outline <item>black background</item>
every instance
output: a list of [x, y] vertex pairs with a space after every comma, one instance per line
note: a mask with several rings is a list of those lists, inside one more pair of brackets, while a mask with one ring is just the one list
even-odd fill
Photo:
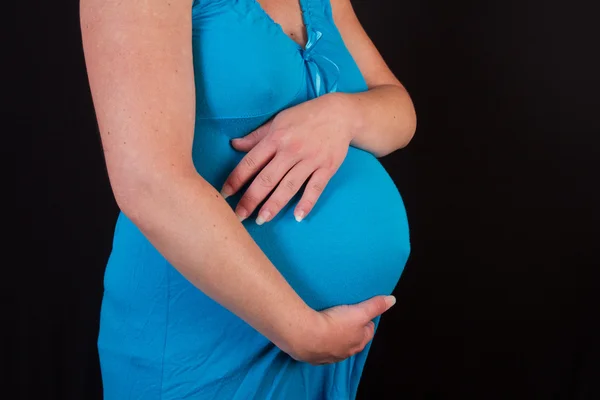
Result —
[[[383, 319], [360, 384], [359, 399], [600, 399], [599, 304], [600, 258], [597, 251], [599, 235], [600, 85], [600, 32], [598, 7], [589, 2], [426, 0], [381, 1], [354, 1], [358, 16], [390, 66], [411, 93], [418, 115], [418, 132], [409, 147], [382, 160], [403, 194], [412, 230], [412, 255], [396, 291], [398, 303]], [[11, 97], [3, 132], [6, 139], [18, 139], [17, 145], [4, 144], [9, 175], [15, 173], [14, 208], [6, 208], [4, 227], [13, 241], [6, 242], [2, 285], [4, 316], [2, 347], [2, 399], [101, 399], [101, 385], [96, 344], [104, 265], [109, 254], [117, 209], [108, 182], [87, 81], [80, 36], [77, 0], [18, 2], [3, 58], [5, 92]]]

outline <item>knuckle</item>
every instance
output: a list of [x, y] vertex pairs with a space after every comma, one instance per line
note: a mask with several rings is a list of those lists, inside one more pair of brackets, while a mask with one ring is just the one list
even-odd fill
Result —
[[288, 189], [290, 191], [296, 191], [297, 187], [297, 186], [294, 180], [290, 179], [286, 179], [284, 182], [284, 187]]
[[303, 199], [303, 203], [304, 203], [306, 208], [312, 209], [314, 207], [315, 203], [312, 199], [308, 198], [304, 198], [306, 199]]
[[377, 309], [379, 313], [382, 313], [386, 311], [387, 305], [385, 299], [382, 297], [378, 297], [377, 300]]
[[239, 173], [234, 173], [229, 177], [228, 182], [233, 188], [238, 188], [242, 186], [243, 184], [242, 178], [241, 177]]
[[263, 128], [261, 126], [260, 128], [253, 131], [250, 135], [251, 139], [255, 140], [259, 138], [261, 131]]
[[289, 154], [293, 155], [298, 154], [302, 151], [303, 147], [302, 143], [296, 140], [288, 140], [290, 139], [282, 141], [282, 147], [283, 145], [282, 151], [288, 154]]
[[271, 134], [264, 139], [263, 140], [268, 148], [272, 150], [278, 151], [280, 147], [280, 143], [279, 138]]
[[279, 141], [284, 138], [287, 132], [287, 129], [279, 127], [278, 128], [272, 129], [270, 136], [272, 141]]
[[282, 202], [280, 199], [276, 198], [272, 198], [270, 199], [269, 200], [269, 204], [268, 208], [273, 212], [282, 208]]
[[336, 164], [337, 164], [335, 160], [330, 158], [325, 163], [324, 167], [328, 173], [333, 174], [337, 168]]
[[241, 205], [248, 209], [250, 208], [254, 208], [258, 202], [258, 198], [254, 195], [252, 193], [246, 192], [240, 200], [239, 203]]
[[372, 306], [368, 307], [364, 307], [362, 311], [363, 311], [362, 316], [364, 320], [368, 320], [375, 314], [374, 310]]
[[320, 182], [315, 182], [311, 184], [311, 189], [315, 191], [316, 192], [321, 193], [324, 189], [324, 185]]
[[262, 185], [268, 187], [272, 187], [273, 185], [273, 179], [270, 174], [266, 173], [263, 172], [258, 175], [259, 181]]
[[243, 158], [244, 162], [245, 166], [246, 166], [251, 169], [254, 169], [256, 166], [257, 165], [255, 160], [250, 156], [246, 156]]

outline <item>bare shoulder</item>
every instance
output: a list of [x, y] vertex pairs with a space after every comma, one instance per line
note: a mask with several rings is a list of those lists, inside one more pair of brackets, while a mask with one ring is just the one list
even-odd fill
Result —
[[191, 34], [191, 14], [192, 0], [80, 0], [80, 21], [86, 68], [109, 175], [117, 200], [125, 198], [138, 181], [153, 179], [165, 175], [164, 171], [192, 171], [191, 150], [195, 110], [195, 99]]
[[333, 18], [336, 25], [341, 34], [345, 44], [355, 60], [364, 77], [369, 87], [373, 87], [388, 84], [397, 85], [401, 85], [398, 80], [389, 68], [378, 50], [362, 26], [355, 12], [350, 0], [330, 0]]

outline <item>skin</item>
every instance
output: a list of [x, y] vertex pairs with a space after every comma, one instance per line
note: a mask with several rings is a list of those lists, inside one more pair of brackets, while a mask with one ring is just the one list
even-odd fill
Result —
[[191, 0], [81, 0], [80, 5], [81, 28], [86, 65], [110, 182], [118, 205], [159, 252], [191, 283], [252, 326], [293, 358], [317, 365], [342, 360], [362, 350], [375, 334], [372, 319], [389, 309], [395, 302], [394, 296], [378, 296], [355, 305], [343, 305], [319, 312], [310, 309], [285, 280], [252, 239], [222, 196], [196, 172], [191, 158], [195, 115], [195, 94], [191, 34]]
[[[382, 157], [408, 145], [416, 130], [416, 116], [413, 104], [406, 90], [389, 68], [359, 22], [349, 0], [331, 0], [334, 19], [346, 45], [366, 80], [369, 91], [354, 94], [330, 93], [283, 111], [265, 124], [246, 136], [232, 141], [232, 146], [237, 150], [247, 152], [239, 164], [229, 175], [221, 190], [222, 196], [227, 197], [235, 193], [249, 181], [253, 180], [236, 207], [238, 218], [243, 221], [266, 199], [255, 221], [261, 224], [271, 221], [307, 181], [306, 187], [294, 211], [295, 218], [299, 222], [310, 212], [329, 181], [343, 162], [350, 145], [366, 150], [378, 157]], [[276, 15], [291, 24], [289, 29], [283, 28], [290, 37], [301, 45], [306, 44], [306, 33], [297, 13], [286, 12], [285, 3], [291, 9], [296, 0], [262, 0], [265, 10], [282, 14]]]

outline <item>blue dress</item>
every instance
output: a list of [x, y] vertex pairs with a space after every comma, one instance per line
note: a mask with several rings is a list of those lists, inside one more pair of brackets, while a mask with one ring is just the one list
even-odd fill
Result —
[[[113, 247], [106, 267], [98, 344], [105, 400], [212, 399], [218, 400], [275, 399], [289, 400], [354, 399], [369, 348], [339, 363], [320, 366], [295, 361], [250, 326], [189, 283], [152, 245], [124, 213], [120, 212], [115, 229]], [[246, 135], [280, 111], [329, 92], [359, 92], [367, 90], [366, 83], [334, 24], [329, 0], [302, 0], [301, 5], [309, 43], [303, 48], [288, 37], [255, 0], [196, 0], [192, 6], [194, 67], [197, 100], [193, 160], [199, 174], [218, 189], [244, 155], [231, 147], [228, 139]], [[345, 160], [324, 191], [311, 213], [299, 224], [292, 215], [299, 194], [271, 221], [259, 226], [254, 222], [255, 214], [243, 222], [248, 232], [300, 296], [313, 308], [319, 310], [336, 305], [356, 303], [377, 295], [391, 293], [399, 279], [410, 252], [408, 224], [402, 199], [394, 183], [375, 156], [351, 146]], [[226, 199], [233, 209], [243, 192]]]

